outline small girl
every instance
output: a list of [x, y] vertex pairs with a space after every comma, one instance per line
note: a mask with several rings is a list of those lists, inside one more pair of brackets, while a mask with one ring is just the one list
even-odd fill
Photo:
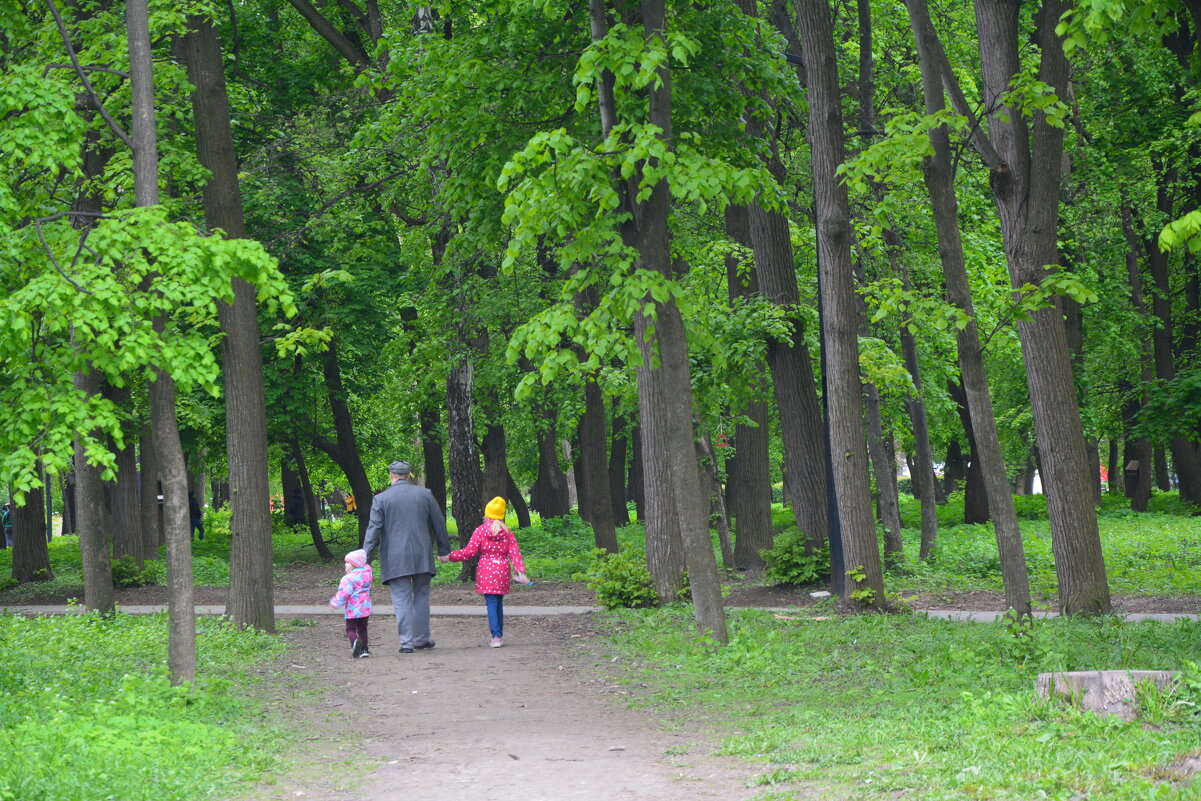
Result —
[[441, 561], [464, 561], [480, 554], [476, 570], [476, 592], [485, 596], [491, 639], [491, 647], [498, 648], [503, 645], [503, 598], [510, 588], [510, 576], [509, 563], [513, 566], [518, 583], [525, 585], [533, 583], [526, 575], [523, 561], [514, 533], [503, 524], [506, 511], [506, 500], [501, 497], [495, 497], [486, 505], [485, 520], [473, 533], [467, 546], [444, 557], [440, 557]]
[[345, 575], [340, 579], [338, 591], [329, 601], [330, 606], [336, 608], [345, 607], [346, 634], [351, 644], [352, 658], [367, 658], [371, 656], [368, 646], [368, 624], [372, 610], [370, 592], [373, 578], [372, 569], [367, 563], [367, 556], [365, 550], [359, 549], [346, 554], [344, 561]]

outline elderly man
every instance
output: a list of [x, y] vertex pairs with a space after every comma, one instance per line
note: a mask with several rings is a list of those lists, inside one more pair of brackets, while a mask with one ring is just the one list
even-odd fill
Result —
[[411, 466], [399, 460], [388, 467], [391, 486], [373, 497], [364, 545], [369, 563], [378, 546], [380, 554], [380, 576], [391, 592], [397, 622], [401, 653], [411, 653], [416, 649], [432, 649], [436, 644], [430, 637], [430, 616], [429, 599], [431, 578], [436, 571], [432, 545], [436, 537], [439, 557], [451, 552], [444, 516], [431, 492], [410, 482]]

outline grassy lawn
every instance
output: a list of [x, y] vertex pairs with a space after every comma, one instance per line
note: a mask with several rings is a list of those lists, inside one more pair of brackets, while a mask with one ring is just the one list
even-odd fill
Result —
[[1029, 637], [1017, 639], [1001, 624], [957, 624], [911, 616], [840, 616], [817, 607], [783, 615], [746, 611], [731, 615], [731, 645], [714, 654], [699, 641], [688, 608], [612, 613], [619, 632], [612, 645], [639, 666], [620, 679], [649, 685], [652, 693], [645, 703], [666, 710], [686, 708], [685, 716], [701, 714], [725, 735], [723, 752], [764, 763], [758, 781], [767, 799], [1092, 799], [1201, 799], [1201, 780], [1175, 776], [1172, 765], [1201, 751], [1201, 672], [1190, 668], [1191, 689], [1173, 698], [1143, 693], [1143, 719], [1131, 724], [1032, 699], [1033, 680], [1038, 672], [1116, 668], [1178, 669], [1201, 660], [1201, 622], [1126, 624], [1113, 619], [1040, 621]]
[[171, 687], [166, 669], [166, 615], [98, 617], [90, 614], [37, 619], [0, 615], [0, 801], [165, 801], [216, 797], [271, 770], [293, 735], [272, 726], [258, 701], [245, 692], [263, 681], [250, 668], [285, 649], [275, 637], [238, 631], [216, 618], [198, 619], [198, 680], [192, 687]]

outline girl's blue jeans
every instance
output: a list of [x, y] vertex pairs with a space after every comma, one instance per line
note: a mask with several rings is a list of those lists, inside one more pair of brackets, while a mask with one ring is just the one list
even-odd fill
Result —
[[498, 638], [503, 637], [503, 602], [504, 596], [500, 594], [484, 594], [487, 610], [489, 627], [492, 636]]

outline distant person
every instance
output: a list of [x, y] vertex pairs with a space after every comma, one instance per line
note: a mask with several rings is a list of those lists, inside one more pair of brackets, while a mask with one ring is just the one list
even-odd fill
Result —
[[380, 573], [390, 590], [396, 615], [401, 654], [433, 648], [436, 644], [430, 637], [429, 593], [432, 576], [436, 573], [433, 545], [436, 538], [439, 557], [451, 552], [445, 519], [431, 491], [410, 483], [411, 466], [406, 462], [398, 461], [388, 466], [390, 487], [372, 498], [364, 546], [368, 562], [378, 547], [380, 554]]
[[339, 583], [338, 591], [329, 601], [330, 606], [336, 608], [345, 608], [346, 636], [350, 641], [352, 658], [370, 658], [368, 631], [368, 625], [372, 610], [372, 605], [370, 593], [373, 579], [373, 574], [365, 550], [359, 549], [349, 552], [344, 558], [344, 574]]
[[198, 540], [204, 541], [203, 515], [203, 511], [195, 495], [194, 491], [188, 491], [188, 504], [191, 532], [192, 536], [198, 534]]
[[5, 503], [0, 512], [0, 520], [2, 520], [4, 541], [5, 548], [13, 548], [13, 528], [11, 503]]
[[519, 547], [514, 534], [503, 522], [506, 511], [506, 500], [501, 497], [495, 497], [486, 505], [485, 520], [473, 533], [467, 546], [444, 557], [440, 557], [441, 561], [461, 562], [479, 555], [476, 571], [476, 592], [485, 598], [492, 648], [503, 647], [503, 601], [510, 588], [510, 563], [515, 572], [518, 583], [528, 585], [534, 583], [527, 577]]
[[357, 509], [357, 503], [353, 494], [347, 494], [344, 501], [347, 513], [354, 513]]

